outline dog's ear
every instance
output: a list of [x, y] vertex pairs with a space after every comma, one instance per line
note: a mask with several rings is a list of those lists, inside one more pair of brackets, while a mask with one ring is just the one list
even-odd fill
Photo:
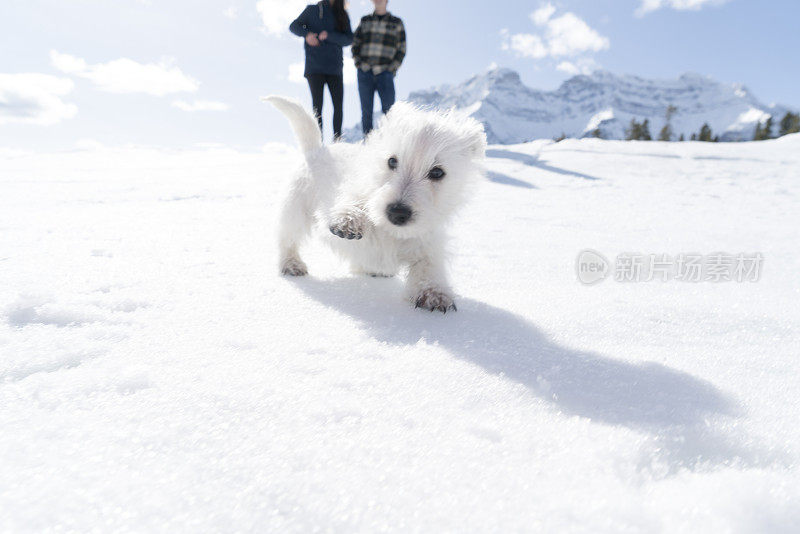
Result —
[[410, 103], [403, 101], [399, 101], [394, 103], [389, 111], [386, 116], [390, 120], [393, 118], [399, 117], [406, 116], [418, 110], [417, 107]]
[[407, 122], [408, 117], [417, 112], [417, 108], [412, 104], [402, 101], [397, 101], [386, 114], [381, 116], [377, 123], [376, 127], [366, 138], [366, 142], [374, 142], [382, 138], [386, 128], [396, 128], [400, 127]]
[[484, 159], [487, 145], [487, 140], [484, 128], [482, 124], [473, 118], [469, 117], [464, 122], [464, 142], [469, 156], [473, 159]]

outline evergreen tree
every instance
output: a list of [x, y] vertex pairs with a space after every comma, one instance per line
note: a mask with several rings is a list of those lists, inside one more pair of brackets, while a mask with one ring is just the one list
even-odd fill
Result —
[[677, 113], [678, 109], [677, 107], [671, 104], [667, 107], [667, 108], [665, 116], [667, 124], [671, 124], [671, 120], [673, 116]]
[[639, 140], [641, 136], [641, 126], [635, 119], [631, 119], [629, 127], [626, 131], [626, 140], [630, 141], [633, 140]]
[[697, 139], [697, 135], [696, 133], [692, 133], [691, 137], [691, 141], [696, 141]]
[[554, 141], [557, 143], [562, 141], [566, 139], [567, 138], [566, 134], [562, 132], [563, 133], [559, 136], [554, 138]]
[[720, 142], [720, 138], [719, 135], [718, 135], [713, 138], [713, 142], [718, 143]]
[[671, 121], [676, 112], [677, 112], [678, 108], [671, 104], [667, 108], [665, 114], [665, 125], [661, 130], [659, 134], [659, 141], [671, 141], [673, 136], [673, 131]]
[[763, 132], [762, 123], [759, 121], [756, 126], [754, 132], [753, 140], [755, 141], [759, 141], [763, 140]]
[[641, 126], [641, 140], [648, 141], [652, 141], [652, 137], [650, 133], [649, 126], [649, 119], [645, 119]]
[[764, 126], [763, 131], [764, 139], [766, 140], [774, 138], [772, 132], [773, 128], [773, 118], [770, 116], [767, 120]]
[[685, 141], [685, 137], [683, 133], [681, 133], [679, 140], [680, 142], [684, 142]]
[[800, 114], [793, 113], [788, 111], [780, 123], [779, 136], [782, 136], [794, 133], [800, 132]]
[[594, 138], [603, 139], [604, 139], [603, 134], [600, 128], [596, 128], [590, 132], [590, 136]]
[[706, 122], [701, 128], [698, 138], [699, 141], [707, 142], [711, 142], [713, 139], [713, 134], [711, 128]]
[[773, 120], [770, 116], [763, 125], [760, 121], [756, 127], [754, 135], [754, 141], [760, 141], [767, 140], [773, 138], [772, 132], [773, 126]]
[[[626, 140], [652, 141], [652, 137], [650, 133], [649, 124], [649, 119], [645, 119], [642, 123], [637, 122], [636, 119], [632, 119], [628, 129], [626, 129]], [[670, 134], [671, 136], [671, 129]]]

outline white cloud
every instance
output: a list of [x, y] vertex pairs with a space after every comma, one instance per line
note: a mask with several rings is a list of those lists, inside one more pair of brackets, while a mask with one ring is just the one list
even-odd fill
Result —
[[677, 10], [698, 10], [709, 5], [721, 5], [729, 0], [641, 0], [641, 3], [635, 14], [642, 16], [650, 12], [663, 8], [671, 8]]
[[530, 15], [531, 19], [537, 26], [541, 26], [545, 24], [555, 13], [556, 9], [551, 3], [544, 4]]
[[582, 58], [575, 61], [561, 61], [556, 67], [557, 70], [564, 72], [570, 75], [585, 74], [589, 74], [598, 68], [599, 66], [592, 58]]
[[563, 61], [556, 66], [557, 70], [564, 72], [571, 75], [575, 75], [580, 73], [580, 68], [572, 62], [567, 61]]
[[206, 111], [226, 111], [229, 109], [229, 105], [223, 102], [202, 100], [187, 101], [181, 100], [176, 100], [172, 102], [172, 106], [187, 112]]
[[278, 36], [288, 33], [288, 26], [303, 10], [309, 2], [308, 0], [259, 0], [256, 4], [256, 8], [261, 17], [263, 23], [267, 34]]
[[227, 18], [231, 20], [237, 19], [238, 15], [238, 8], [235, 6], [229, 6], [228, 8], [223, 11], [223, 15]]
[[610, 43], [609, 39], [601, 35], [575, 14], [570, 11], [555, 17], [556, 8], [548, 2], [529, 15], [532, 21], [541, 28], [541, 32], [536, 34], [525, 33], [513, 34], [503, 31], [504, 38], [503, 49], [515, 51], [519, 56], [541, 59], [547, 57], [572, 57], [580, 54], [597, 52], [610, 48]]
[[289, 64], [287, 77], [288, 81], [301, 84], [305, 83], [304, 72], [304, 63], [303, 61]]
[[[288, 70], [286, 79], [291, 82], [301, 84], [306, 84], [306, 80], [304, 76], [304, 61], [299, 61], [288, 65]], [[350, 85], [355, 83], [357, 79], [357, 71], [353, 62], [345, 58], [343, 68], [343, 80], [345, 85]]]
[[90, 65], [84, 60], [80, 58], [52, 50], [50, 54], [53, 66], [65, 73], [88, 79], [94, 83], [101, 90], [114, 93], [143, 93], [160, 97], [179, 92], [196, 92], [199, 86], [199, 82], [185, 74], [168, 59], [163, 59], [158, 63], [143, 64], [126, 58], [117, 59], [110, 62]]
[[0, 74], [0, 124], [17, 123], [48, 125], [57, 123], [62, 120], [74, 117], [77, 113], [77, 107], [73, 104], [64, 102], [61, 98], [71, 92], [74, 86], [70, 79], [35, 73], [24, 73], [22, 74]]
[[552, 56], [572, 56], [584, 52], [596, 52], [610, 48], [609, 39], [601, 35], [590, 27], [581, 19], [572, 13], [568, 12], [561, 16], [551, 19], [547, 22], [546, 38]]
[[518, 34], [508, 35], [506, 32], [503, 47], [504, 50], [511, 50], [524, 57], [529, 57], [535, 59], [539, 59], [549, 56], [549, 50], [540, 36], [531, 34]]
[[68, 74], [77, 74], [87, 70], [88, 66], [84, 60], [67, 54], [62, 54], [52, 49], [50, 53], [51, 62], [56, 69]]

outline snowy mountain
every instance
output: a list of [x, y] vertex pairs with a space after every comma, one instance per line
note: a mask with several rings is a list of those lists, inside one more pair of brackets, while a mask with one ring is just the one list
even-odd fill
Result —
[[457, 85], [412, 92], [408, 100], [427, 106], [464, 109], [484, 123], [491, 143], [510, 144], [565, 135], [569, 137], [589, 137], [596, 129], [604, 139], [623, 139], [631, 119], [649, 119], [651, 133], [655, 139], [665, 123], [666, 110], [671, 104], [677, 108], [672, 124], [676, 139], [683, 133], [688, 140], [706, 121], [724, 141], [752, 140], [755, 125], [771, 116], [778, 122], [789, 109], [782, 106], [769, 106], [762, 103], [742, 85], [721, 83], [700, 74], [686, 74], [675, 80], [654, 80], [628, 75], [616, 75], [606, 71], [572, 77], [554, 91], [542, 91], [526, 86], [515, 71], [497, 67]]

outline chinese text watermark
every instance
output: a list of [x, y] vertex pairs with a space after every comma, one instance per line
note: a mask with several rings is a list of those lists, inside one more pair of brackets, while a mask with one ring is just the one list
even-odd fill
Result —
[[579, 282], [588, 285], [595, 284], [612, 277], [616, 282], [664, 282], [673, 281], [694, 283], [707, 282], [715, 283], [728, 282], [757, 282], [761, 275], [764, 259], [762, 253], [742, 253], [732, 254], [721, 252], [706, 254], [691, 253], [669, 254], [646, 254], [624, 253], [617, 255], [613, 264], [597, 251], [584, 249], [578, 256], [576, 262], [576, 272]]

